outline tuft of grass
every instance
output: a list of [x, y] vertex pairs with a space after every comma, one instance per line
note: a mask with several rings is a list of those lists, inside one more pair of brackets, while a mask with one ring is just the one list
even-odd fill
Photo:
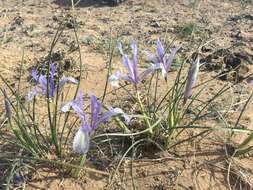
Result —
[[[205, 130], [209, 127], [196, 126], [196, 123], [208, 114], [209, 114], [208, 109], [212, 108], [215, 100], [231, 88], [227, 86], [222, 87], [216, 94], [204, 101], [200, 101], [199, 97], [204, 93], [210, 80], [198, 86], [198, 90], [192, 97], [188, 104], [184, 104], [183, 98], [187, 80], [184, 69], [187, 62], [192, 60], [188, 58], [183, 59], [185, 60], [177, 59], [173, 65], [178, 65], [178, 71], [173, 83], [169, 83], [170, 79], [165, 81], [159, 77], [159, 71], [155, 72], [141, 84], [136, 85], [120, 86], [123, 94], [131, 99], [128, 103], [128, 107], [132, 108], [131, 111], [132, 115], [139, 114], [142, 116], [138, 118], [138, 124], [143, 131], [144, 132], [139, 134], [132, 131], [136, 128], [134, 121], [132, 125], [124, 127], [128, 129], [124, 131], [131, 131], [130, 134], [134, 134], [135, 138], [139, 139], [142, 138], [149, 139], [155, 142], [162, 142], [164, 147], [169, 147], [173, 146], [173, 142], [177, 144], [180, 142], [174, 141], [186, 130], [202, 129]], [[188, 113], [189, 109], [194, 110], [194, 116], [189, 118]], [[115, 89], [115, 94], [119, 93]], [[185, 123], [186, 119], [189, 121]], [[121, 104], [119, 98], [119, 104]], [[210, 127], [209, 130], [213, 130]]]
[[253, 1], [251, 0], [240, 0], [241, 6], [244, 8], [251, 3], [253, 3]]
[[[248, 136], [249, 137], [247, 137], [240, 143], [235, 152], [235, 156], [239, 156], [249, 153], [247, 152], [251, 152], [253, 149], [253, 144], [252, 146], [253, 138], [253, 132], [250, 132]], [[244, 106], [235, 124], [234, 128], [237, 128], [238, 125], [242, 116], [246, 109], [249, 103], [250, 105], [251, 101], [251, 100], [253, 96], [253, 92], [249, 97]]]
[[183, 37], [187, 37], [192, 35], [196, 29], [196, 24], [191, 22], [187, 23], [186, 23], [179, 27], [181, 30], [181, 34]]
[[[14, 87], [10, 85], [8, 81], [0, 74], [0, 78], [5, 85], [0, 88], [3, 95], [4, 95], [6, 114], [8, 121], [5, 125], [10, 134], [3, 133], [1, 136], [9, 145], [16, 148], [7, 153], [6, 149], [1, 156], [2, 159], [9, 160], [10, 165], [12, 166], [9, 171], [9, 175], [7, 175], [5, 188], [9, 190], [16, 174], [18, 174], [21, 166], [16, 166], [16, 159], [24, 159], [24, 165], [31, 167], [37, 163], [48, 163], [52, 165], [58, 166], [59, 169], [63, 167], [70, 169], [71, 168], [81, 169], [71, 164], [72, 160], [68, 157], [70, 136], [72, 130], [75, 122], [71, 125], [67, 123], [70, 118], [69, 113], [64, 115], [59, 111], [62, 104], [65, 99], [66, 94], [59, 89], [60, 66], [56, 72], [56, 76], [51, 76], [50, 71], [50, 66], [54, 49], [62, 34], [66, 26], [66, 23], [61, 22], [52, 41], [50, 50], [48, 54], [48, 59], [47, 68], [45, 76], [47, 81], [47, 86], [45, 98], [35, 97], [33, 98], [32, 102], [26, 101], [26, 96], [20, 87], [20, 85], [24, 71], [22, 63], [20, 67], [18, 77], [19, 81]], [[50, 77], [54, 77], [56, 92], [54, 97], [49, 97], [50, 85]], [[79, 53], [80, 69], [79, 78], [81, 78], [82, 73], [82, 61], [80, 51], [79, 43], [75, 28], [74, 29], [76, 43], [78, 44]], [[76, 86], [75, 94], [77, 93], [80, 84], [79, 82]], [[44, 114], [40, 110], [46, 111], [46, 120]]]

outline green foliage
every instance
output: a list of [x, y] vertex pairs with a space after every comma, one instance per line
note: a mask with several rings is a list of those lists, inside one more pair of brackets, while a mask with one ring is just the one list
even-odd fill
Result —
[[[241, 142], [237, 148], [236, 153], [235, 151], [235, 156], [240, 156], [245, 154], [253, 150], [253, 145], [251, 144], [253, 141], [253, 131], [251, 131], [248, 136], [249, 137], [247, 137]], [[253, 96], [253, 92], [250, 97], [249, 97], [242, 110], [238, 118], [234, 128], [237, 128], [237, 124], [238, 125], [241, 118], [249, 103], [250, 105], [251, 101], [251, 100]]]
[[182, 36], [187, 37], [187, 36], [191, 36], [194, 32], [196, 29], [196, 24], [195, 24], [191, 22], [187, 23], [186, 23], [179, 28], [181, 28], [181, 32]]
[[[52, 56], [55, 46], [60, 38], [63, 31], [66, 25], [61, 22], [52, 42], [48, 57], [46, 76], [47, 83], [46, 96], [42, 98], [35, 96], [32, 102], [27, 101], [27, 92], [21, 91], [20, 85], [24, 71], [23, 65], [22, 63], [19, 69], [20, 72], [17, 78], [19, 79], [18, 84], [13, 87], [9, 83], [1, 74], [0, 77], [5, 86], [0, 88], [5, 100], [6, 115], [8, 119], [8, 123], [5, 125], [11, 133], [11, 135], [4, 133], [0, 135], [9, 145], [15, 147], [14, 149], [9, 152], [6, 151], [2, 159], [9, 159], [12, 167], [9, 177], [6, 178], [6, 189], [10, 189], [10, 183], [13, 179], [14, 174], [17, 173], [20, 167], [15, 167], [15, 161], [19, 156], [14, 153], [19, 152], [20, 157], [25, 160], [23, 165], [32, 165], [39, 162], [46, 162], [56, 160], [60, 160], [60, 168], [68, 163], [72, 161], [67, 157], [69, 146], [70, 135], [75, 122], [71, 124], [67, 123], [69, 119], [69, 113], [64, 115], [60, 113], [60, 108], [65, 100], [63, 97], [65, 97], [64, 90], [60, 92], [59, 83], [59, 69], [57, 72], [55, 80], [56, 88], [56, 92], [54, 97], [49, 97], [50, 71], [51, 56]], [[80, 58], [80, 69], [79, 78], [81, 78], [82, 62]], [[79, 88], [79, 82], [76, 86], [76, 94]], [[66, 168], [76, 168], [70, 165]], [[77, 34], [76, 36], [76, 42], [78, 43]]]
[[253, 3], [253, 1], [251, 0], [240, 0], [241, 5], [244, 9], [248, 4]]

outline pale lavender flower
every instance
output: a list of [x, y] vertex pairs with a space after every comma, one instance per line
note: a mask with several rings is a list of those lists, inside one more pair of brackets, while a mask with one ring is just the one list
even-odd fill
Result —
[[98, 128], [98, 126], [102, 123], [106, 122], [112, 117], [117, 115], [122, 114], [124, 118], [126, 118], [127, 121], [129, 117], [120, 109], [118, 108], [112, 108], [108, 111], [102, 114], [101, 112], [102, 108], [102, 103], [96, 99], [98, 98], [92, 94], [90, 94], [90, 100], [91, 106], [90, 104], [91, 112], [91, 118], [90, 120], [84, 111], [83, 106], [84, 106], [83, 95], [80, 91], [76, 98], [72, 101], [64, 105], [61, 110], [66, 113], [72, 106], [72, 108], [77, 114], [81, 120], [81, 126], [80, 128], [75, 135], [73, 142], [73, 149], [76, 153], [85, 154], [88, 152], [89, 148], [90, 140], [90, 136], [93, 131]]
[[[33, 69], [32, 72], [32, 78], [35, 82], [36, 85], [35, 86], [32, 91], [31, 90], [28, 94], [27, 100], [32, 100], [36, 95], [41, 94], [45, 96], [46, 94], [47, 96], [47, 84], [48, 84], [46, 75], [39, 75], [35, 69]], [[55, 64], [50, 64], [49, 81], [49, 91], [48, 93], [50, 98], [54, 97], [57, 90], [57, 86], [56, 86], [54, 78], [55, 74]], [[59, 86], [58, 84], [59, 89], [59, 93], [61, 91], [63, 87], [68, 81], [73, 83], [76, 84], [78, 83], [77, 80], [71, 77], [67, 77], [63, 76], [59, 81]]]
[[157, 55], [155, 56], [149, 53], [148, 52], [148, 57], [154, 64], [153, 68], [154, 67], [156, 69], [161, 69], [162, 73], [162, 75], [167, 81], [167, 76], [174, 59], [175, 56], [177, 52], [181, 47], [182, 46], [179, 46], [170, 50], [170, 54], [166, 54], [163, 46], [160, 40], [158, 38], [157, 42], [157, 46], [156, 51], [157, 49]]
[[118, 71], [113, 75], [112, 74], [109, 78], [109, 81], [111, 85], [117, 87], [119, 86], [118, 81], [121, 80], [125, 80], [135, 85], [143, 81], [144, 78], [149, 74], [154, 71], [154, 67], [152, 66], [145, 70], [141, 73], [138, 73], [137, 64], [138, 66], [138, 50], [137, 45], [135, 41], [134, 40], [131, 44], [131, 45], [133, 56], [132, 60], [129, 59], [128, 55], [124, 54], [121, 43], [120, 45], [119, 43], [119, 50], [122, 55], [122, 62], [125, 68], [127, 69], [128, 73], [129, 74], [123, 74], [122, 72]]
[[192, 89], [195, 83], [196, 83], [197, 77], [199, 70], [199, 66], [200, 62], [199, 55], [194, 61], [191, 66], [188, 73], [187, 81], [185, 90], [184, 95], [184, 102], [185, 104], [187, 100], [191, 97], [192, 93]]
[[128, 80], [127, 76], [125, 75], [120, 71], [116, 71], [116, 73], [110, 76], [109, 79], [109, 83], [114, 87], [120, 87], [119, 82], [119, 80], [123, 79], [124, 76], [125, 80]]

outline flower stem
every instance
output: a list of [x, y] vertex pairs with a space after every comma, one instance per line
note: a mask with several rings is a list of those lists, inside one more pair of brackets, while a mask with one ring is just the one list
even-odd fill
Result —
[[78, 168], [74, 169], [73, 176], [77, 178], [78, 177], [79, 177], [82, 170], [82, 166], [83, 168], [86, 160], [86, 154], [85, 154], [81, 157], [80, 161], [80, 165], [79, 163], [80, 168]]
[[147, 115], [145, 112], [144, 106], [143, 105], [141, 101], [139, 92], [137, 90], [137, 99], [141, 109], [142, 113], [144, 116], [144, 121], [148, 127], [149, 128], [149, 132], [152, 136], [153, 135], [153, 131]]

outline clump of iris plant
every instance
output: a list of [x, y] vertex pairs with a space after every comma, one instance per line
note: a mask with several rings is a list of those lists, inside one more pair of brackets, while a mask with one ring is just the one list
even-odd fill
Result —
[[[36, 95], [41, 94], [45, 96], [47, 95], [47, 87], [49, 91], [48, 92], [49, 98], [51, 98], [55, 96], [56, 91], [61, 92], [61, 91], [63, 87], [68, 81], [73, 83], [76, 84], [78, 83], [77, 80], [72, 77], [68, 77], [64, 76], [59, 79], [58, 87], [57, 85], [54, 78], [56, 72], [54, 63], [51, 63], [50, 65], [49, 80], [47, 80], [47, 76], [45, 75], [39, 75], [35, 69], [32, 70], [32, 78], [35, 82], [35, 86], [32, 91], [30, 91], [27, 98], [28, 100], [32, 100]], [[49, 85], [48, 83], [49, 81]]]
[[152, 65], [141, 73], [138, 73], [138, 67], [137, 69], [138, 61], [138, 50], [137, 45], [135, 41], [132, 41], [131, 45], [133, 56], [131, 61], [128, 56], [128, 55], [123, 52], [122, 46], [123, 45], [119, 44], [119, 50], [122, 55], [122, 62], [128, 73], [126, 74], [125, 74], [120, 71], [118, 71], [114, 74], [109, 77], [109, 81], [111, 85], [115, 87], [119, 87], [119, 80], [124, 80], [135, 85], [142, 82], [146, 76], [154, 71], [155, 69], [154, 65]]
[[[150, 122], [150, 107], [146, 107], [146, 105], [142, 103], [142, 98], [138, 89], [137, 84], [141, 83], [146, 77], [148, 75], [156, 71], [161, 71], [162, 75], [167, 82], [167, 76], [176, 54], [181, 47], [181, 46], [176, 47], [171, 49], [170, 53], [166, 53], [165, 49], [159, 39], [157, 41], [157, 45], [156, 49], [157, 51], [156, 55], [148, 53], [149, 60], [151, 63], [149, 67], [139, 74], [137, 69], [138, 59], [138, 51], [136, 42], [134, 40], [131, 44], [132, 52], [133, 56], [131, 61], [128, 57], [123, 51], [121, 43], [119, 46], [119, 50], [122, 55], [122, 62], [124, 66], [127, 70], [127, 74], [124, 74], [120, 71], [118, 71], [114, 74], [109, 77], [109, 83], [115, 87], [119, 87], [119, 80], [124, 80], [134, 85], [137, 93], [134, 96], [136, 95], [136, 99], [138, 103], [140, 109], [144, 117], [143, 118], [144, 121], [149, 130], [150, 134], [153, 135], [153, 132], [151, 128], [152, 123], [157, 123], [155, 119]], [[148, 97], [146, 97], [148, 101], [152, 100], [157, 101], [156, 97], [157, 89], [158, 85], [156, 83], [154, 98]], [[165, 98], [161, 102], [157, 104], [157, 102], [153, 102], [152, 105], [156, 105], [160, 106]], [[152, 78], [150, 82], [149, 89], [151, 86]], [[149, 112], [146, 112], [147, 109]], [[158, 78], [157, 80], [156, 82], [158, 82]], [[156, 117], [151, 117], [154, 118]]]
[[119, 108], [110, 108], [108, 112], [102, 113], [102, 103], [92, 94], [88, 95], [90, 96], [90, 108], [91, 116], [90, 120], [84, 110], [84, 104], [83, 95], [81, 91], [79, 91], [76, 98], [73, 100], [64, 105], [61, 110], [65, 112], [69, 111], [71, 107], [74, 111], [79, 117], [81, 121], [81, 126], [75, 135], [73, 142], [73, 149], [76, 153], [85, 154], [88, 152], [90, 145], [90, 137], [92, 134], [98, 127], [101, 124], [108, 121], [111, 117], [121, 114], [125, 119], [126, 122], [129, 122], [130, 119], [128, 115], [127, 115]]

